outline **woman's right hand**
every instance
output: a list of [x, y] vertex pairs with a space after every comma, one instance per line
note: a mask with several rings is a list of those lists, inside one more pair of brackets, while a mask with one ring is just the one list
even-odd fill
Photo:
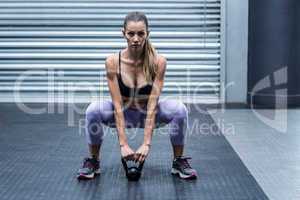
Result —
[[130, 148], [128, 144], [124, 145], [122, 145], [120, 146], [121, 150], [121, 154], [122, 158], [124, 158], [126, 160], [133, 160], [135, 159], [134, 155], [135, 157], [135, 152]]

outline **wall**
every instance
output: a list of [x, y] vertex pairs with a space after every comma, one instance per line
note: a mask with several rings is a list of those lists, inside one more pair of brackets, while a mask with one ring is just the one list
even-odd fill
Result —
[[226, 25], [225, 29], [226, 31], [225, 35], [226, 51], [225, 59], [226, 63], [225, 75], [226, 83], [226, 103], [246, 103], [247, 98], [247, 65], [248, 43], [248, 0], [225, 0], [226, 6]]
[[265, 107], [279, 108], [285, 106], [287, 102], [289, 106], [293, 106], [299, 104], [299, 99], [296, 95], [300, 95], [300, 88], [299, 83], [300, 71], [297, 63], [299, 52], [299, 34], [297, 34], [297, 22], [296, 18], [299, 1], [295, 0], [251, 0], [249, 6], [249, 27], [248, 82], [248, 103]]

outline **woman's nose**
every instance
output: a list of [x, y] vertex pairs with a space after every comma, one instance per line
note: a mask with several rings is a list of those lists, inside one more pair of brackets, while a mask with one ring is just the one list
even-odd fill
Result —
[[138, 36], [136, 34], [133, 38], [133, 41], [136, 42], [138, 41]]

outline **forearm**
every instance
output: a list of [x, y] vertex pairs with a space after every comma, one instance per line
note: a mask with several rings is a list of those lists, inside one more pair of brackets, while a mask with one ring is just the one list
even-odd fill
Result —
[[155, 127], [155, 119], [157, 111], [157, 105], [156, 101], [152, 101], [154, 102], [149, 102], [148, 106], [147, 107], [147, 114], [145, 122], [144, 135], [144, 144], [151, 144], [152, 139], [153, 131]]
[[117, 131], [119, 142], [120, 145], [126, 145], [127, 143], [127, 138], [125, 132], [125, 122], [124, 115], [122, 109], [116, 109], [114, 112], [115, 119]]

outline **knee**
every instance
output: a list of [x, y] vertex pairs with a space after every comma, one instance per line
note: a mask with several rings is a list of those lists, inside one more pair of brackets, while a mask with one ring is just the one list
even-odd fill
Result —
[[98, 113], [100, 112], [96, 109], [97, 107], [96, 102], [93, 102], [89, 104], [85, 112], [86, 118], [88, 121], [93, 119], [97, 117], [98, 117], [97, 114]]
[[93, 102], [89, 104], [85, 112], [86, 118], [88, 121], [92, 120], [96, 120], [98, 121], [102, 119], [104, 117], [105, 119], [105, 116], [109, 110], [109, 102], [103, 101], [96, 101], [98, 102]]
[[185, 119], [187, 118], [188, 114], [188, 110], [185, 104], [181, 102], [179, 102], [177, 107], [176, 118]]

